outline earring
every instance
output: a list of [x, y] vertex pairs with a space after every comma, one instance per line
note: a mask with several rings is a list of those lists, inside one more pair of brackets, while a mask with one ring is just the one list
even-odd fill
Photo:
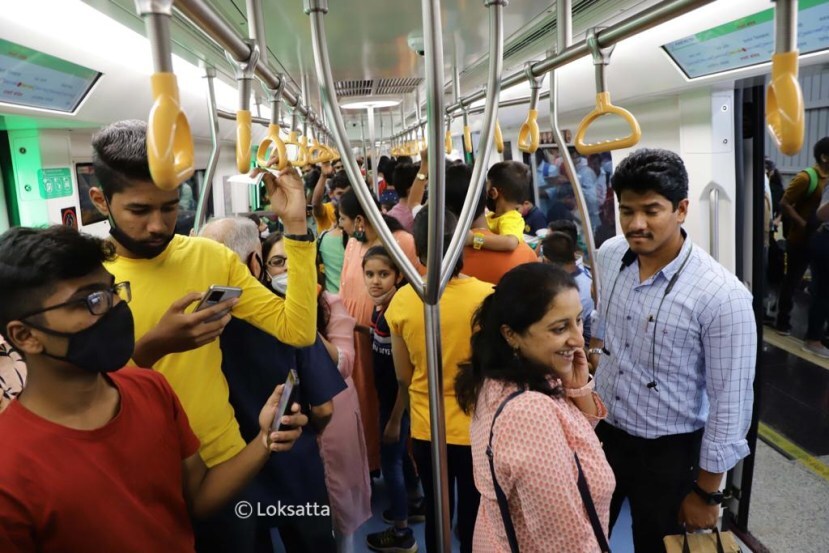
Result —
[[515, 360], [519, 360], [520, 358], [520, 347], [516, 346], [514, 346], [513, 349], [513, 357]]

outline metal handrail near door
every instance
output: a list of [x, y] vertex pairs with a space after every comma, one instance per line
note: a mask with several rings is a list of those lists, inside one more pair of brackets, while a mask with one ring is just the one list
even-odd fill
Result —
[[197, 235], [206, 222], [207, 207], [218, 162], [221, 146], [220, 142], [218, 138], [219, 132], [219, 118], [216, 101], [215, 90], [213, 80], [216, 76], [216, 69], [213, 67], [206, 67], [205, 72], [208, 88], [208, 110], [210, 121], [211, 150], [204, 178], [203, 188], [199, 191], [199, 196], [194, 224], [194, 230]]

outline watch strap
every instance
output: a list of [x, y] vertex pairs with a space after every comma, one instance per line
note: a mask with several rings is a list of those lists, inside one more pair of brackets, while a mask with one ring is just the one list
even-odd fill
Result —
[[723, 501], [723, 492], [719, 491], [714, 492], [710, 493], [702, 489], [697, 483], [698, 482], [693, 482], [692, 486], [692, 490], [705, 501], [708, 505], [720, 505]]
[[312, 232], [309, 229], [306, 234], [302, 235], [298, 234], [283, 234], [284, 238], [296, 241], [307, 242], [314, 242], [315, 238]]

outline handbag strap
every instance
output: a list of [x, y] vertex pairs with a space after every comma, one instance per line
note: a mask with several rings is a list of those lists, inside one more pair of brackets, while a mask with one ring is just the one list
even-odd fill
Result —
[[[716, 535], [717, 545], [717, 553], [724, 553], [724, 547], [722, 543], [721, 536], [719, 529], [715, 527], [714, 532]], [[685, 531], [683, 541], [682, 553], [691, 553], [690, 548], [688, 544], [688, 533]]]
[[574, 451], [574, 457], [578, 472], [578, 487], [597, 541], [601, 549], [602, 553], [610, 553], [610, 549], [602, 528], [598, 515], [595, 508], [586, 478], [582, 469], [578, 456]]
[[[515, 529], [510, 516], [508, 503], [505, 493], [498, 483], [496, 477], [492, 445], [495, 422], [507, 403], [525, 391], [523, 388], [512, 393], [504, 399], [496, 410], [492, 420], [488, 444], [486, 450], [492, 480], [500, 512], [509, 544], [511, 553], [519, 553], [519, 549]], [[574, 457], [578, 473], [578, 480], [577, 485], [595, 536], [602, 553], [611, 553], [609, 546], [600, 523], [590, 492], [589, 487], [577, 454], [574, 451]], [[723, 553], [721, 544], [718, 553]]]
[[498, 483], [496, 477], [492, 447], [493, 434], [495, 421], [508, 402], [525, 391], [523, 388], [512, 393], [501, 402], [494, 415], [492, 420], [488, 444], [486, 450], [492, 479], [499, 508], [510, 548], [511, 553], [519, 553], [519, 550], [516, 533], [510, 516], [508, 502], [505, 493]]

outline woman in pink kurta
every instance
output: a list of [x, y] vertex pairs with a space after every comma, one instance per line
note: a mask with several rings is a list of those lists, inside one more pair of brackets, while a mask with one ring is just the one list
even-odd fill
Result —
[[[356, 354], [353, 379], [359, 398], [370, 471], [380, 470], [380, 437], [378, 424], [379, 410], [374, 381], [371, 340], [369, 331], [374, 304], [366, 289], [362, 266], [362, 259], [370, 247], [381, 244], [378, 234], [369, 222], [353, 191], [349, 191], [341, 198], [339, 207], [341, 228], [350, 237], [345, 252], [339, 293], [348, 312], [356, 321], [357, 328], [354, 336]], [[414, 243], [411, 234], [402, 229], [396, 219], [385, 217], [386, 222], [406, 255], [416, 266], [420, 267], [415, 254]]]
[[[582, 311], [576, 282], [567, 273], [548, 264], [526, 264], [513, 269], [501, 279], [494, 293], [485, 300], [474, 322], [477, 330], [472, 339], [472, 362], [461, 370], [455, 385], [461, 407], [474, 413], [470, 429], [475, 482], [481, 495], [473, 546], [475, 553], [510, 553], [505, 522], [499, 509], [487, 452], [491, 434], [495, 477], [506, 497], [511, 522], [521, 553], [543, 552], [594, 553], [600, 551], [599, 540], [607, 535], [610, 505], [615, 479], [592, 427], [607, 414], [602, 401], [593, 390], [583, 346]], [[578, 456], [601, 524], [600, 537], [595, 534], [577, 485], [578, 473], [574, 453]], [[494, 414], [507, 397], [517, 390], [525, 390], [506, 403], [492, 426]]]

